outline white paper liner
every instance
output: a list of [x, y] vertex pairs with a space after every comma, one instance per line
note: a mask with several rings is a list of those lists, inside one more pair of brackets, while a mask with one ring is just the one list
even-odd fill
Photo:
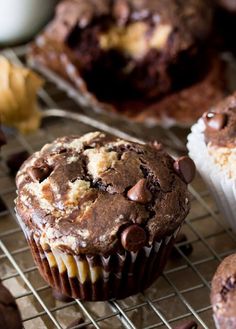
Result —
[[216, 316], [213, 314], [214, 324], [215, 322], [216, 329], [221, 329], [218, 321]]
[[189, 151], [189, 156], [193, 159], [200, 174], [206, 183], [208, 187], [213, 195], [216, 201], [218, 207], [220, 211], [223, 215], [223, 217], [236, 233], [236, 184], [234, 180], [227, 177], [226, 173], [222, 169], [216, 165], [211, 157], [208, 152], [206, 144], [204, 138], [204, 131], [205, 127], [203, 119], [199, 119], [197, 123], [192, 127], [191, 132], [188, 137], [187, 147]]

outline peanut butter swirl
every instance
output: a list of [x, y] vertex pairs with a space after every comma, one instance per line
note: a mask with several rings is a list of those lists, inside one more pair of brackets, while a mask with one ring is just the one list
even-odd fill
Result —
[[2, 56], [0, 56], [0, 118], [3, 124], [18, 128], [22, 132], [28, 132], [37, 129], [40, 123], [40, 117], [41, 117], [36, 100], [36, 96], [38, 89], [43, 85], [43, 81], [37, 74], [26, 68], [15, 65]]
[[41, 150], [30, 157], [22, 166], [17, 175], [16, 179], [18, 194], [16, 201], [16, 212], [21, 218], [28, 231], [41, 241], [41, 245], [65, 249], [75, 254], [84, 253], [94, 253], [109, 254], [110, 251], [127, 249], [133, 251], [151, 243], [156, 239], [161, 239], [174, 233], [186, 216], [189, 210], [189, 200], [186, 181], [193, 177], [192, 163], [182, 157], [178, 164], [157, 145], [142, 145], [111, 137], [99, 132], [92, 132], [81, 137], [75, 136], [59, 138], [52, 143], [44, 146]]

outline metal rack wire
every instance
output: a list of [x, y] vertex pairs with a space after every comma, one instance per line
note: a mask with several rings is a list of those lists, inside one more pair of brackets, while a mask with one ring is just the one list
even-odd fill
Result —
[[[209, 301], [210, 281], [215, 270], [222, 258], [236, 251], [236, 237], [226, 226], [203, 182], [198, 176], [190, 188], [192, 196], [192, 210], [182, 230], [188, 236], [188, 241], [184, 241], [176, 245], [176, 256], [171, 258], [161, 278], [150, 288], [142, 294], [128, 298], [123, 301], [114, 301], [99, 303], [87, 303], [76, 300], [66, 303], [55, 301], [51, 294], [51, 290], [41, 278], [31, 256], [23, 235], [15, 220], [14, 209], [15, 188], [14, 181], [6, 165], [6, 159], [13, 153], [25, 150], [30, 153], [34, 152], [47, 142], [59, 136], [74, 133], [80, 134], [96, 129], [107, 131], [118, 136], [142, 142], [156, 138], [160, 140], [168, 147], [172, 144], [175, 154], [185, 149], [185, 136], [178, 130], [165, 130], [161, 128], [146, 128], [126, 122], [112, 119], [104, 114], [96, 114], [84, 110], [62, 91], [48, 81], [45, 87], [40, 93], [40, 101], [45, 108], [50, 109], [45, 112], [42, 128], [37, 132], [29, 136], [22, 136], [13, 131], [8, 131], [8, 144], [3, 150], [0, 165], [0, 198], [6, 207], [0, 207], [0, 276], [3, 282], [12, 292], [16, 299], [22, 313], [24, 329], [37, 328], [41, 329], [52, 328], [64, 329], [80, 314], [86, 322], [79, 324], [76, 328], [130, 328], [134, 329], [171, 328], [187, 320], [194, 319], [199, 324], [199, 328], [214, 328], [211, 307]], [[21, 62], [25, 52], [25, 47], [3, 51], [5, 55], [16, 61]], [[193, 246], [193, 252], [187, 255], [184, 248], [190, 244]], [[71, 111], [59, 111], [66, 108]]]

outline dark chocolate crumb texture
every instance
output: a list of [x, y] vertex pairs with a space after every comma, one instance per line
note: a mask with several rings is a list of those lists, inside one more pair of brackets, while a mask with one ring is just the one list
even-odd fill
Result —
[[205, 132], [204, 130], [206, 142], [214, 146], [234, 148], [236, 145], [236, 93], [235, 93], [220, 102], [209, 111], [205, 113], [203, 117], [205, 125]]
[[217, 324], [219, 329], [232, 329], [236, 328], [236, 253], [224, 259], [218, 268], [212, 280], [211, 301], [215, 318]]
[[211, 20], [212, 12], [210, 2], [206, 0], [119, 0], [115, 1], [109, 0], [64, 0], [58, 5], [55, 16], [44, 32], [40, 34], [31, 48], [31, 55], [37, 60], [71, 81], [81, 90], [86, 89], [95, 94], [100, 101], [109, 101], [137, 97], [137, 95], [148, 98], [158, 97], [171, 90], [180, 88], [196, 80], [199, 72], [205, 72], [204, 65], [206, 58], [204, 49], [211, 29]]
[[187, 185], [194, 177], [195, 168], [191, 160], [185, 157], [175, 161], [160, 148], [149, 145], [142, 145], [114, 138], [98, 132], [87, 134], [80, 138], [76, 136], [60, 138], [50, 144], [45, 145], [41, 150], [30, 157], [22, 166], [17, 175], [16, 181], [18, 190], [18, 196], [16, 200], [16, 211], [29, 233], [40, 239], [41, 245], [52, 248], [58, 248], [73, 254], [102, 254], [106, 255], [114, 251], [126, 250], [135, 252], [143, 247], [172, 234], [181, 224], [189, 211], [190, 206]]

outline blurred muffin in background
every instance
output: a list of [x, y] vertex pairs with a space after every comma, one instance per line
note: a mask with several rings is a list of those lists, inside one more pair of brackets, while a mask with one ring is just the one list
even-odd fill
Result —
[[31, 59], [48, 67], [74, 84], [79, 90], [84, 92], [88, 90], [95, 95], [98, 100], [116, 104], [125, 99], [134, 99], [138, 97], [144, 99], [157, 99], [173, 90], [177, 90], [196, 81], [206, 72], [207, 66], [206, 43], [211, 30], [212, 9], [209, 1], [195, 0], [188, 1], [166, 0], [157, 1], [153, 0], [118, 0], [114, 1], [106, 0], [87, 1], [77, 0], [64, 0], [58, 5], [54, 19], [36, 39], [31, 48], [30, 55]]

